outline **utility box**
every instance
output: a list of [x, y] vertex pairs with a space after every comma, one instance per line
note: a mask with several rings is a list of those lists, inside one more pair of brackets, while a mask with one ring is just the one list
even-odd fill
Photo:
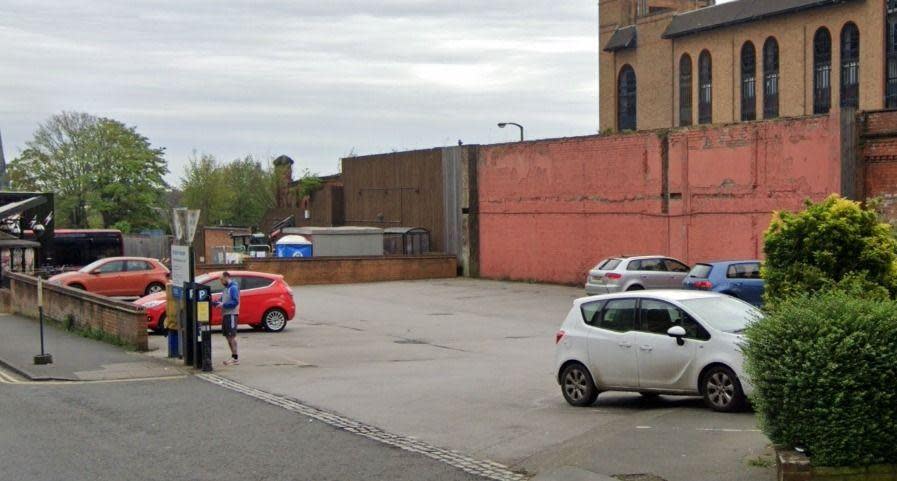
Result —
[[283, 229], [283, 235], [299, 235], [304, 237], [312, 243], [313, 257], [342, 257], [365, 256], [383, 256], [384, 234], [383, 229], [372, 227], [360, 227], [349, 226], [345, 227], [292, 227]]

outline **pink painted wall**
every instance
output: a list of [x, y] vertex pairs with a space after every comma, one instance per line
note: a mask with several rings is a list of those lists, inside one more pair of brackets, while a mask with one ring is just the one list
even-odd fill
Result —
[[[761, 257], [762, 237], [774, 209], [800, 209], [805, 198], [817, 200], [840, 190], [840, 131], [837, 116], [819, 117], [742, 124], [722, 127], [610, 136], [594, 136], [481, 147], [478, 167], [480, 270], [482, 277], [574, 284], [582, 283], [588, 270], [604, 257], [620, 255], [661, 254], [675, 256], [689, 263], [726, 258]], [[672, 196], [664, 209], [664, 182]]]

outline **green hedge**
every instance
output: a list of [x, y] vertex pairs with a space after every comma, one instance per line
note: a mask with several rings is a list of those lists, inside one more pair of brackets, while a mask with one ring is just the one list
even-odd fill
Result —
[[855, 292], [837, 290], [792, 298], [778, 305], [774, 312], [748, 329], [744, 349], [747, 369], [756, 387], [752, 400], [764, 431], [774, 443], [791, 447], [806, 447], [815, 466], [856, 466], [897, 463], [897, 302], [872, 296], [861, 297]]

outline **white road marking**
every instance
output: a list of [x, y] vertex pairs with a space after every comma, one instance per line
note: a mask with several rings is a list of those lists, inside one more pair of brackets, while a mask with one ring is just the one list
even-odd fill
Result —
[[736, 433], [758, 433], [763, 431], [756, 429], [739, 429], [717, 428], [697, 428], [696, 431], [709, 432], [713, 432]]

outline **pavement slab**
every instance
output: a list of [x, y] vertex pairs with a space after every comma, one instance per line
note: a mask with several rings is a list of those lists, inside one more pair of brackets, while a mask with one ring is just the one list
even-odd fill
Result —
[[171, 364], [108, 344], [72, 333], [48, 323], [44, 326], [45, 351], [53, 356], [53, 364], [35, 365], [32, 358], [40, 352], [39, 322], [18, 315], [0, 314], [0, 362], [8, 368], [31, 380], [40, 381], [52, 380], [91, 381], [153, 378], [183, 375], [184, 371]]

